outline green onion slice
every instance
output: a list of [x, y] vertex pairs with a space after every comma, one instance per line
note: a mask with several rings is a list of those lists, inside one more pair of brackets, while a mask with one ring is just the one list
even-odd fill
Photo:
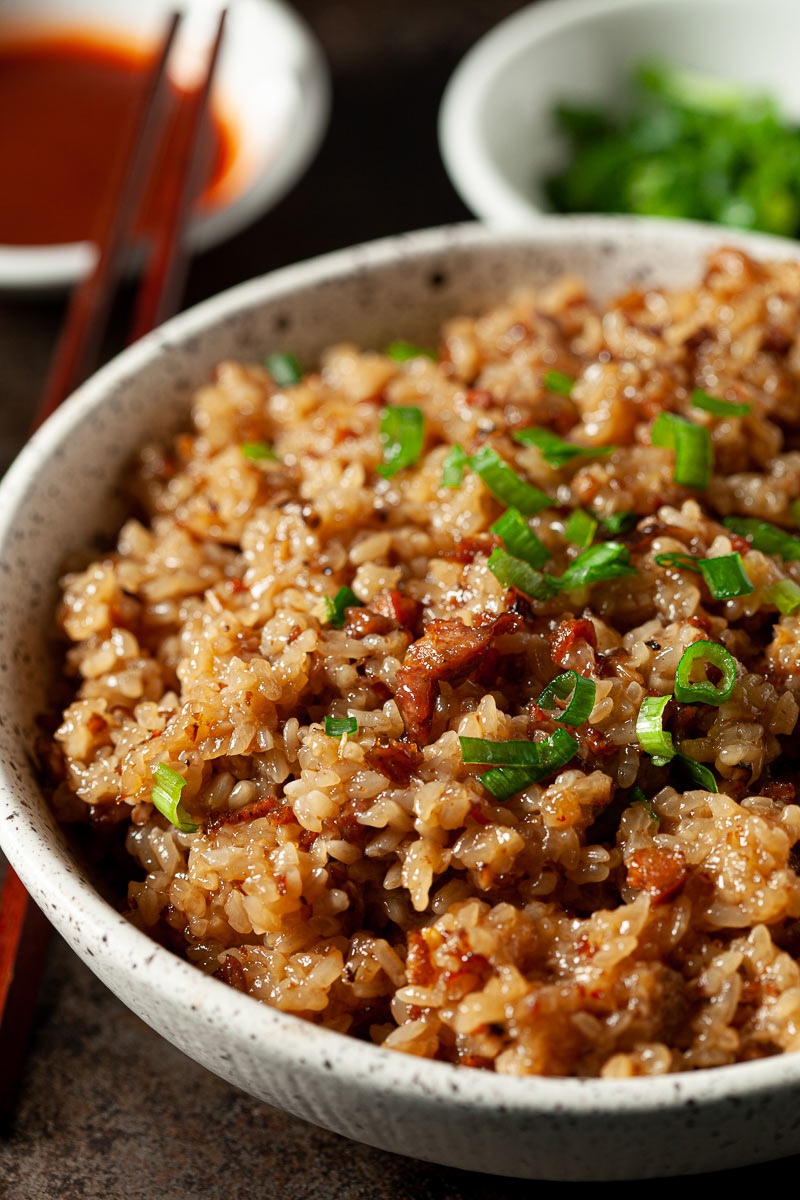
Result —
[[795, 612], [800, 606], [800, 587], [792, 580], [787, 578], [779, 581], [767, 588], [764, 594], [766, 599], [777, 607], [782, 614], [789, 615]]
[[484, 446], [468, 459], [469, 464], [480, 477], [493, 496], [505, 505], [514, 507], [526, 516], [531, 516], [543, 509], [553, 506], [553, 501], [550, 496], [521, 479], [513, 469], [490, 446]]
[[641, 747], [657, 761], [657, 765], [662, 765], [676, 755], [671, 733], [663, 729], [663, 713], [673, 696], [669, 695], [656, 697], [648, 696], [643, 699], [636, 725], [636, 734]]
[[710, 395], [701, 389], [697, 388], [692, 392], [691, 399], [692, 406], [718, 416], [744, 416], [750, 413], [753, 405], [746, 403], [737, 403], [721, 399]]
[[629, 796], [629, 803], [640, 803], [645, 809], [650, 817], [660, 823], [660, 818], [643, 790], [638, 784], [631, 789]]
[[536, 568], [540, 567], [551, 558], [550, 551], [530, 529], [525, 519], [517, 509], [509, 508], [491, 527], [491, 531], [501, 537], [506, 549], [510, 554]]
[[324, 602], [326, 613], [326, 624], [336, 628], [342, 628], [345, 622], [346, 612], [347, 607], [361, 607], [362, 603], [349, 587], [342, 586], [333, 598], [326, 596]]
[[568, 397], [571, 395], [575, 382], [573, 378], [559, 371], [551, 370], [544, 375], [543, 380], [545, 388], [551, 392]]
[[591, 545], [598, 527], [598, 520], [583, 509], [578, 508], [572, 511], [566, 523], [564, 532], [567, 540], [576, 545], [586, 547]]
[[326, 735], [334, 737], [340, 737], [345, 734], [349, 735], [357, 733], [358, 729], [357, 719], [354, 717], [337, 718], [333, 717], [326, 717], [324, 723], [325, 731]]
[[[679, 701], [691, 704], [701, 702], [717, 706], [726, 702], [732, 694], [736, 679], [736, 663], [732, 655], [722, 646], [717, 643], [705, 640], [700, 640], [689, 645], [683, 653], [677, 668], [675, 684], [675, 696]], [[722, 674], [722, 679], [718, 685], [713, 684], [706, 678], [696, 681], [692, 680], [693, 669], [703, 665], [716, 667]]]
[[740, 554], [736, 553], [709, 558], [699, 558], [691, 555], [679, 553], [667, 553], [656, 555], [654, 560], [659, 566], [688, 570], [702, 575], [713, 598], [719, 600], [732, 598], [752, 593], [754, 589], [753, 585], [746, 572]]
[[626, 532], [635, 526], [638, 519], [637, 513], [630, 511], [624, 511], [600, 518], [600, 523], [605, 530], [613, 535], [618, 535]]
[[302, 370], [296, 357], [289, 353], [276, 353], [267, 356], [265, 364], [276, 384], [281, 387], [291, 386], [298, 383], [302, 378]]
[[796, 498], [790, 504], [790, 510], [796, 525], [800, 527], [800, 498]]
[[272, 446], [264, 442], [248, 442], [241, 444], [240, 450], [245, 458], [255, 461], [265, 460], [278, 461], [278, 456]]
[[457, 442], [451, 448], [443, 462], [441, 482], [440, 486], [450, 488], [456, 488], [460, 487], [467, 462], [467, 455], [461, 446]]
[[536, 447], [546, 462], [553, 468], [558, 468], [576, 456], [595, 456], [608, 454], [613, 450], [614, 446], [588, 447], [566, 442], [546, 428], [530, 427], [513, 432], [513, 440], [522, 445]]
[[636, 569], [630, 565], [628, 548], [619, 543], [609, 540], [590, 547], [578, 555], [555, 582], [559, 590], [570, 591], [597, 582], [636, 574]]
[[724, 526], [733, 532], [750, 540], [753, 547], [765, 553], [778, 555], [785, 561], [800, 560], [800, 540], [774, 525], [758, 519], [734, 516], [730, 516], [723, 519]]
[[[562, 729], [558, 729], [543, 742], [521, 744], [534, 747], [538, 756], [538, 765], [530, 766], [502, 765], [484, 773], [481, 777], [482, 784], [497, 800], [502, 802], [549, 775], [572, 759], [579, 748], [579, 743]], [[467, 741], [482, 742], [484, 739], [462, 739]], [[489, 743], [489, 745], [497, 746], [503, 743]]]
[[709, 768], [679, 752], [675, 757], [675, 762], [689, 777], [693, 782], [708, 791], [718, 793], [719, 789], [714, 775]]
[[180, 801], [181, 792], [186, 785], [186, 780], [176, 771], [163, 763], [157, 763], [152, 772], [155, 783], [151, 796], [151, 801], [156, 809], [160, 812], [182, 833], [193, 833], [200, 827], [193, 822]]
[[417, 406], [386, 406], [381, 412], [380, 435], [383, 446], [383, 462], [377, 466], [377, 472], [387, 479], [391, 478], [401, 470], [413, 465], [417, 462], [422, 450], [424, 441], [424, 421], [422, 411]]
[[[584, 723], [588, 718], [594, 706], [596, 691], [596, 681], [581, 676], [574, 670], [568, 670], [555, 678], [542, 692], [536, 704], [539, 708], [549, 712], [561, 723], [576, 726]], [[569, 702], [563, 710], [556, 708], [555, 699], [564, 700], [571, 696]]]
[[550, 598], [557, 590], [555, 583], [550, 577], [537, 571], [528, 563], [511, 555], [500, 548], [495, 548], [488, 560], [488, 567], [504, 587], [512, 587], [536, 600], [544, 601]]
[[386, 355], [393, 360], [401, 363], [419, 357], [424, 357], [435, 360], [435, 353], [410, 341], [399, 339], [389, 344], [386, 349]]
[[713, 451], [708, 430], [670, 412], [663, 412], [656, 418], [651, 431], [651, 441], [653, 445], [675, 450], [675, 467], [673, 478], [679, 485], [704, 490], [708, 487], [713, 461]]

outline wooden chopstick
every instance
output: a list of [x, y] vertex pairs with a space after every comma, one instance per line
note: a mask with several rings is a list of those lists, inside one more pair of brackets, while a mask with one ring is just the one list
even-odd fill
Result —
[[[133, 240], [132, 225], [159, 139], [168, 61], [182, 17], [176, 11], [170, 18], [138, 111], [135, 129], [121, 169], [116, 171], [98, 221], [97, 258], [94, 268], [74, 290], [32, 430], [36, 429], [85, 377], [99, 347], [111, 298]], [[168, 196], [159, 211], [159, 227], [153, 238], [135, 310], [131, 340], [142, 336], [177, 308], [188, 263], [183, 234], [203, 180], [202, 124], [207, 111], [226, 18], [225, 8], [220, 13], [202, 84], [187, 102], [193, 105], [184, 129], [185, 137], [176, 150], [177, 162]], [[9, 1118], [18, 1088], [50, 927], [46, 919], [31, 900], [13, 869], [8, 865], [0, 900], [0, 1119]]]

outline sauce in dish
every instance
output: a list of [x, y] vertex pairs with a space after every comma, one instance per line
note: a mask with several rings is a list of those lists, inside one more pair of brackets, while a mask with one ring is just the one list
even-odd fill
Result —
[[[0, 244], [39, 245], [79, 241], [90, 237], [106, 182], [128, 143], [152, 58], [140, 48], [73, 35], [0, 43], [0, 161], [5, 179], [15, 182], [0, 189]], [[172, 149], [180, 139], [182, 122], [189, 116], [188, 93], [170, 84], [165, 132], [141, 207], [138, 224], [142, 232], [152, 227], [159, 200], [168, 187]], [[225, 197], [225, 181], [236, 154], [234, 132], [213, 108], [205, 136], [209, 139], [208, 177], [199, 205], [206, 210], [218, 206]]]

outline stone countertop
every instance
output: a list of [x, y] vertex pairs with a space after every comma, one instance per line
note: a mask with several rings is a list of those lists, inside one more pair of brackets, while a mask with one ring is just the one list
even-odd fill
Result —
[[[138, 1020], [88, 971], [57, 936], [50, 945], [17, 1112], [9, 1133], [0, 1137], [0, 1196], [5, 1200], [404, 1200], [518, 1200], [531, 1195], [531, 1183], [457, 1172], [360, 1146], [255, 1101], [193, 1063]], [[479, 36], [519, 4], [504, 0], [301, 0], [296, 4], [320, 39], [331, 65], [334, 91], [332, 121], [324, 145], [307, 176], [275, 210], [239, 236], [195, 261], [187, 284], [187, 305], [254, 275], [315, 254], [382, 235], [469, 218], [444, 175], [436, 144], [436, 110], [445, 82], [459, 58]], [[23, 442], [63, 312], [63, 300], [0, 298], [0, 470], [5, 469]], [[737, 1184], [765, 1187], [783, 1177], [791, 1162], [737, 1171]], [[114, 312], [104, 351], [106, 358], [121, 347], [130, 297], [124, 295]], [[727, 1174], [708, 1178], [708, 1184], [727, 1182]]]

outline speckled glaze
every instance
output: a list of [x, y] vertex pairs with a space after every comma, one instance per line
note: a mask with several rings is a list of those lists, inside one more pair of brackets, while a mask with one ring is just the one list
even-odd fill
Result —
[[36, 712], [46, 708], [57, 575], [66, 554], [115, 529], [121, 516], [114, 491], [133, 446], [176, 429], [184, 421], [190, 393], [221, 357], [261, 358], [266, 349], [292, 349], [308, 364], [323, 346], [342, 338], [377, 347], [398, 336], [424, 341], [447, 314], [479, 310], [519, 284], [536, 284], [562, 271], [579, 271], [600, 296], [636, 285], [689, 283], [701, 271], [702, 254], [724, 237], [763, 256], [800, 258], [800, 246], [763, 237], [737, 237], [703, 226], [614, 218], [547, 218], [525, 235], [494, 234], [474, 225], [434, 230], [340, 252], [243, 285], [173, 320], [119, 357], [91, 380], [37, 433], [0, 486], [0, 844], [36, 900], [81, 958], [136, 1013], [192, 1058], [258, 1098], [355, 1139], [399, 1153], [474, 1170], [527, 1177], [569, 1180], [618, 1179], [698, 1172], [771, 1159], [800, 1151], [800, 1055], [790, 1055], [693, 1074], [626, 1081], [514, 1078], [403, 1056], [334, 1034], [268, 1008], [199, 972], [131, 927], [103, 898], [76, 861], [43, 801], [32, 764]]

